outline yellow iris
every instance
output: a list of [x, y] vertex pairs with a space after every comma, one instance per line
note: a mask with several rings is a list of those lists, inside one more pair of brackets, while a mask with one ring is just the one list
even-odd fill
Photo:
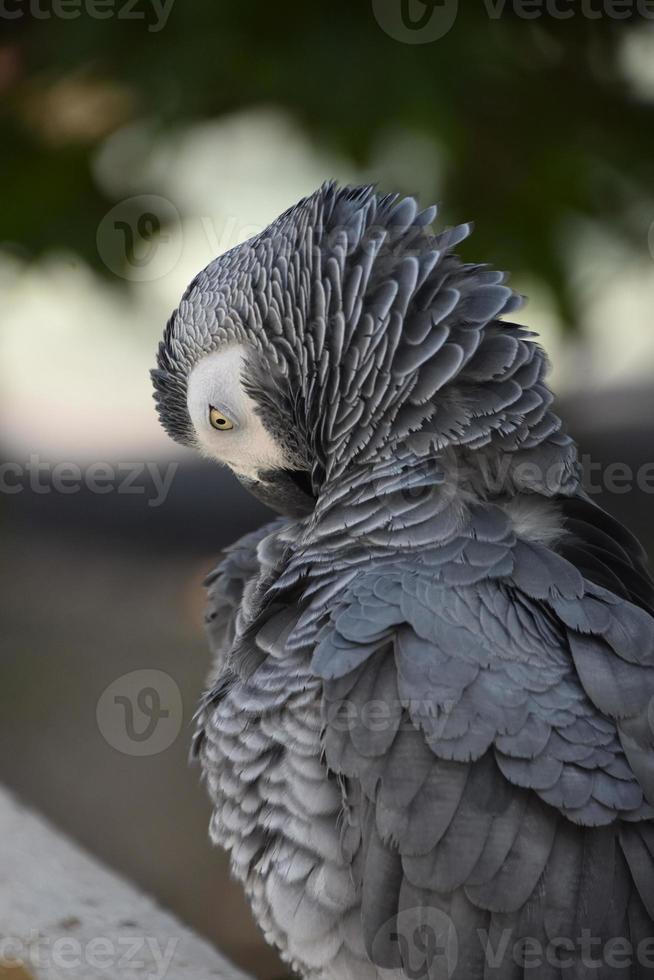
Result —
[[221, 431], [225, 431], [233, 429], [233, 422], [221, 411], [212, 407], [210, 409], [210, 422], [213, 428]]

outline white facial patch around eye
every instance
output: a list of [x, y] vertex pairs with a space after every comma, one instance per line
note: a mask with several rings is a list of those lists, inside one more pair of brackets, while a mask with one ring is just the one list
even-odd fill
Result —
[[[282, 449], [265, 428], [260, 417], [255, 410], [255, 403], [243, 390], [242, 375], [246, 350], [242, 345], [231, 345], [205, 356], [195, 367], [189, 377], [187, 389], [187, 407], [195, 430], [198, 447], [202, 454], [226, 464], [238, 474], [255, 479], [260, 470], [286, 468], [289, 464]], [[212, 408], [233, 423], [231, 429], [221, 431], [210, 424]]]

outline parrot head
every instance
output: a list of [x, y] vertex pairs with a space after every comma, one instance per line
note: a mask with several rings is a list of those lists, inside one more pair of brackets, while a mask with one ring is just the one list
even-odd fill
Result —
[[434, 207], [421, 212], [413, 198], [378, 194], [372, 186], [340, 188], [330, 182], [283, 214], [262, 233], [215, 259], [193, 279], [168, 323], [152, 376], [160, 420], [171, 437], [230, 467], [248, 489], [278, 511], [293, 516], [310, 513], [326, 491], [333, 497], [380, 467], [410, 470], [417, 458], [434, 455], [454, 446], [457, 450], [532, 447], [558, 431], [558, 420], [547, 411], [552, 397], [543, 379], [547, 360], [524, 329], [497, 318], [521, 306], [521, 298], [504, 284], [504, 275], [484, 266], [463, 264], [452, 249], [471, 231], [467, 224], [433, 234]]

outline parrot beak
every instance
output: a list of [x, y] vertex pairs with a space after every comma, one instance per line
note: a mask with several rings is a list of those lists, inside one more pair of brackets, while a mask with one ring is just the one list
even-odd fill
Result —
[[235, 474], [243, 486], [259, 500], [277, 512], [290, 517], [304, 517], [315, 509], [316, 497], [313, 490], [310, 472], [306, 470], [275, 469], [259, 472], [256, 479], [237, 474]]

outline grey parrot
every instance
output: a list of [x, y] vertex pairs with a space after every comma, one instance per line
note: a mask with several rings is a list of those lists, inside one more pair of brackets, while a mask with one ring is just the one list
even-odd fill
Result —
[[496, 270], [462, 262], [454, 250], [471, 229], [466, 225], [434, 233], [435, 207], [420, 211], [414, 199], [328, 184], [290, 209], [260, 234], [216, 259], [193, 279], [166, 328], [153, 377], [159, 418], [172, 438], [228, 465], [245, 486], [283, 516], [231, 546], [209, 581], [208, 629], [216, 663], [198, 712], [195, 744], [213, 803], [210, 837], [227, 850], [266, 938], [303, 977], [315, 980], [637, 978], [654, 977], [654, 591], [638, 541], [583, 492], [576, 448], [551, 408], [546, 356], [530, 331], [510, 319], [522, 302]]

